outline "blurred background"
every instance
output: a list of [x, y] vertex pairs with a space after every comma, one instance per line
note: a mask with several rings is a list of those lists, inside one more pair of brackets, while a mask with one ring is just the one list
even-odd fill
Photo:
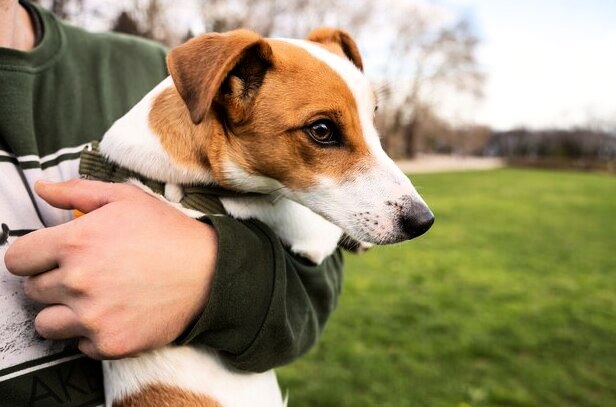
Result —
[[267, 36], [302, 37], [315, 27], [326, 25], [347, 29], [359, 43], [367, 73], [379, 95], [378, 125], [385, 150], [400, 163], [436, 214], [436, 224], [427, 235], [402, 245], [375, 249], [362, 256], [346, 256], [346, 279], [340, 303], [319, 343], [307, 356], [278, 372], [283, 388], [288, 389], [292, 406], [616, 406], [616, 177], [616, 15], [616, 2], [599, 0], [433, 0], [208, 0], [137, 0], [131, 1], [39, 0], [59, 16], [92, 31], [115, 31], [148, 37], [172, 47], [201, 32], [248, 28]]
[[616, 25], [616, 3], [599, 0], [536, 1], [441, 0], [435, 1], [413, 0], [336, 0], [132, 0], [101, 1], [87, 0], [38, 0], [59, 16], [92, 31], [116, 31], [143, 36], [174, 46], [197, 34], [208, 31], [224, 31], [242, 27], [252, 29], [266, 36], [302, 38], [313, 28], [323, 25], [337, 26], [347, 30], [356, 38], [365, 60], [366, 72], [379, 94], [378, 123], [386, 152], [398, 159], [429, 153], [504, 157], [519, 164], [615, 169], [613, 164], [616, 159], [616, 78]]

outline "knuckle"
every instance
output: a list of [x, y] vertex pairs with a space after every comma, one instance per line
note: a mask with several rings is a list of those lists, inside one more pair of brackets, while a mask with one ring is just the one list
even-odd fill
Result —
[[18, 259], [17, 255], [13, 254], [15, 253], [15, 251], [11, 249], [15, 246], [9, 246], [9, 248], [6, 252], [4, 258], [5, 265], [8, 271], [12, 271], [16, 270], [16, 266]]
[[32, 278], [28, 278], [24, 280], [23, 285], [23, 291], [26, 297], [27, 297], [31, 299], [36, 295], [37, 291], [36, 287], [34, 286], [36, 285]]
[[90, 332], [91, 333], [96, 334], [100, 331], [101, 323], [101, 319], [97, 313], [93, 311], [87, 311], [80, 314], [79, 319], [80, 324], [86, 332]]
[[27, 240], [27, 235], [17, 239], [11, 244], [8, 247], [4, 255], [4, 262], [6, 269], [10, 272], [17, 273], [23, 268], [24, 262], [27, 258], [28, 249], [31, 249], [31, 240]]
[[75, 223], [70, 224], [70, 227], [67, 227], [64, 235], [62, 243], [60, 247], [64, 254], [69, 254], [80, 251], [89, 237], [89, 235], [86, 231], [80, 224], [75, 222]]
[[77, 267], [74, 267], [65, 275], [63, 283], [64, 288], [69, 295], [74, 297], [79, 296], [83, 296], [90, 292], [93, 283], [92, 283], [91, 279], [87, 277], [85, 272], [81, 269]]
[[102, 337], [97, 341], [96, 346], [98, 352], [102, 355], [104, 359], [116, 359], [125, 357], [129, 355], [130, 353], [129, 347], [127, 346], [126, 341], [124, 341], [115, 336], [107, 335]]
[[73, 188], [83, 185], [84, 180], [78, 178], [74, 178], [67, 181], [65, 181], [65, 186]]
[[101, 201], [107, 202], [111, 202], [119, 200], [123, 198], [132, 191], [131, 186], [125, 183], [102, 183], [98, 189], [100, 196]]
[[102, 355], [99, 354], [93, 344], [89, 339], [85, 338], [82, 339], [78, 341], [78, 349], [89, 357], [93, 359], [99, 360], [103, 359]]
[[42, 311], [35, 317], [34, 324], [35, 329], [38, 334], [44, 338], [48, 338], [52, 333], [52, 326], [48, 322], [46, 317], [46, 313]]

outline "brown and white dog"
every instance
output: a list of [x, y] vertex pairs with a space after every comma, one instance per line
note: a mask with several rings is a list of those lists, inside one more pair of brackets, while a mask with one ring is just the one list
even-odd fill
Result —
[[[179, 207], [183, 184], [212, 184], [236, 191], [255, 192], [260, 196], [220, 198], [228, 214], [240, 219], [255, 218], [267, 224], [292, 251], [318, 264], [335, 250], [343, 233], [368, 244], [389, 244], [413, 238], [427, 232], [435, 218], [409, 180], [382, 150], [374, 123], [376, 100], [368, 80], [362, 73], [362, 61], [356, 44], [346, 32], [322, 27], [312, 32], [306, 40], [267, 39], [246, 30], [202, 35], [172, 50], [167, 58], [170, 75], [109, 129], [100, 144], [100, 151], [109, 160], [145, 176], [166, 183], [164, 199], [190, 216], [197, 217], [202, 213]], [[130, 359], [104, 362], [107, 404], [125, 405], [280, 406], [284, 404], [274, 373], [250, 374], [233, 371], [221, 363], [215, 352], [186, 347], [165, 347]]]

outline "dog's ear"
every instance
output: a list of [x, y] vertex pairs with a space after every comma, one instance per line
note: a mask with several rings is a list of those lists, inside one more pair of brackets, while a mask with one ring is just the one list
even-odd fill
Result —
[[212, 33], [198, 36], [171, 50], [167, 58], [168, 68], [179, 93], [187, 106], [192, 120], [196, 124], [200, 123], [211, 108], [218, 95], [223, 92], [230, 96], [236, 109], [250, 101], [257, 91], [272, 61], [272, 50], [265, 40], [256, 33], [246, 30], [236, 30], [224, 34]]
[[345, 31], [339, 29], [326, 27], [322, 27], [316, 29], [309, 33], [306, 39], [315, 42], [320, 43], [328, 47], [335, 47], [331, 50], [336, 50], [340, 51], [358, 68], [363, 71], [363, 64], [359, 49], [351, 36]]

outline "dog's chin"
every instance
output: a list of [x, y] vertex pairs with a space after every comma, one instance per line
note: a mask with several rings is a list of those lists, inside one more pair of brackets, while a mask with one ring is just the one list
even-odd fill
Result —
[[361, 230], [357, 232], [351, 231], [345, 231], [345, 236], [353, 247], [353, 251], [362, 252], [376, 245], [389, 245], [403, 242], [412, 238], [407, 235], [396, 231], [388, 232], [390, 233], [384, 232], [376, 234], [367, 233]]

